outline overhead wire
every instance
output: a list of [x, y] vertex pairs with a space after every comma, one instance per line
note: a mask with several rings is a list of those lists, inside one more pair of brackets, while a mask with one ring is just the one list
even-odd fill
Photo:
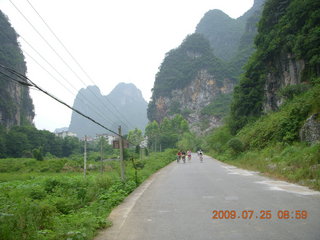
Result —
[[[97, 85], [93, 80], [91, 77], [78, 61], [76, 59], [73, 55], [63, 43], [60, 39], [51, 28], [40, 14], [31, 3], [29, 0], [26, 0], [30, 6], [35, 12], [55, 38], [61, 45], [68, 54], [85, 75], [91, 82], [92, 84]], [[130, 125], [132, 124], [126, 119], [126, 118], [114, 105], [107, 97], [106, 99], [109, 103], [122, 118]]]
[[[33, 57], [25, 50], [24, 49], [24, 53], [31, 59], [41, 68], [46, 72], [54, 79], [65, 89], [73, 96], [75, 97], [76, 95], [75, 93], [71, 92], [72, 91], [68, 88], [58, 79], [43, 66]], [[47, 64], [62, 78], [69, 84], [69, 86], [75, 90], [76, 93], [77, 91], [77, 90], [61, 73], [49, 62], [35, 49], [34, 50], [33, 46], [28, 43], [24, 38], [22, 38]], [[91, 101], [87, 99], [85, 95], [80, 91], [78, 93], [81, 97], [82, 98], [77, 98], [85, 105], [87, 105], [88, 104], [83, 101], [85, 100], [94, 106]], [[112, 125], [114, 123], [107, 115], [103, 116], [100, 112], [95, 110], [95, 108], [90, 109], [102, 118], [109, 121]]]
[[[58, 57], [67, 67], [76, 77], [79, 80], [86, 86], [86, 84], [82, 79], [72, 68], [52, 46], [45, 38], [36, 28], [22, 12], [11, 0], [9, 0], [10, 2], [19, 13], [25, 20], [41, 38], [49, 47]], [[89, 79], [96, 85], [90, 77], [84, 70], [81, 66], [75, 59], [68, 49], [66, 52], [70, 55], [70, 56], [76, 63]], [[51, 29], [41, 16], [30, 3], [28, 0], [28, 2], [30, 5], [35, 11], [40, 18], [45, 24], [48, 27], [49, 31], [53, 33], [52, 29]], [[56, 34], [53, 34], [61, 45], [66, 49], [65, 45], [57, 38]], [[120, 122], [122, 122], [125, 126], [129, 128], [128, 125], [116, 116]], [[99, 100], [95, 93], [89, 88], [88, 90]], [[111, 112], [112, 112], [109, 107], [108, 107], [102, 102], [103, 105]], [[109, 99], [105, 99], [110, 103]], [[112, 103], [111, 105], [115, 108]]]
[[[41, 38], [58, 57], [67, 67], [76, 77], [77, 79], [81, 81], [84, 86], [86, 86], [86, 84], [80, 77], [71, 67], [63, 58], [45, 38], [36, 28], [22, 12], [11, 0], [9, 0], [10, 2], [19, 13], [32, 28]], [[92, 95], [96, 97], [99, 102], [99, 100], [98, 98], [90, 88], [88, 89], [92, 94]], [[32, 49], [38, 53], [38, 55], [42, 55], [41, 54], [32, 47]], [[91, 103], [93, 107], [95, 105]], [[31, 46], [29, 43], [27, 44], [30, 46]], [[67, 81], [65, 78], [63, 79]], [[24, 41], [26, 41], [25, 38]], [[42, 59], [44, 59], [43, 56]], [[49, 62], [47, 61], [46, 61], [47, 63]], [[62, 75], [60, 74], [59, 74], [60, 76]], [[102, 112], [104, 112], [103, 110]], [[100, 113], [99, 115], [101, 115]], [[106, 118], [108, 118], [107, 116]]]
[[[73, 89], [77, 92], [77, 89], [57, 70], [41, 53], [26, 40], [22, 35], [19, 35], [19, 36], [37, 55], [47, 64], [52, 68], [54, 72], [55, 72]], [[92, 107], [91, 110], [93, 111], [102, 118], [104, 118], [110, 122], [110, 123], [114, 123], [114, 120], [110, 119], [107, 115], [102, 116], [101, 111], [102, 113], [104, 112], [101, 108], [100, 111], [96, 111], [94, 107]], [[80, 92], [78, 93], [83, 97], [78, 99], [86, 105], [88, 105], [82, 101], [85, 100], [93, 106], [97, 106], [96, 105], [86, 98], [87, 97]], [[36, 64], [40, 66], [43, 70], [45, 68], [34, 58], [29, 54], [28, 54], [26, 50], [23, 50], [32, 60], [36, 62]], [[47, 70], [44, 70], [52, 77], [62, 86], [66, 89], [67, 89], [61, 81], [60, 81], [56, 78]], [[73, 93], [71, 94], [75, 96], [75, 94]], [[70, 90], [66, 90], [69, 91], [70, 93]]]
[[108, 131], [122, 138], [124, 138], [123, 136], [110, 129], [97, 121], [78, 110], [73, 107], [72, 107], [63, 101], [59, 99], [40, 87], [36, 84], [30, 79], [24, 75], [12, 69], [1, 64], [0, 63], [0, 67], [4, 69], [18, 77], [23, 80], [27, 81], [28, 84], [30, 84], [39, 90], [55, 100], [69, 108], [77, 113], [82, 116], [88, 119], [94, 123], [98, 125]]
[[20, 81], [16, 79], [1, 71], [0, 70], [0, 74], [8, 78], [16, 83], [18, 83], [25, 86], [31, 86], [33, 85], [29, 83], [24, 81]]

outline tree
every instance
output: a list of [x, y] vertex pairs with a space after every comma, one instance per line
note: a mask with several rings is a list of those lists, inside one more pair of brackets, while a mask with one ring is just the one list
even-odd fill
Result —
[[141, 130], [137, 128], [133, 129], [135, 130], [130, 130], [128, 134], [128, 138], [127, 138], [129, 142], [135, 145], [135, 146], [140, 144], [143, 140], [143, 135]]
[[159, 138], [159, 126], [157, 121], [156, 123], [155, 119], [153, 122], [149, 122], [146, 127], [145, 132], [145, 136], [149, 137], [148, 138], [148, 145], [154, 149], [156, 152], [156, 147], [157, 141]]
[[31, 153], [30, 147], [27, 136], [23, 133], [20, 132], [15, 129], [17, 128], [14, 128], [10, 130], [7, 136], [6, 147], [7, 152], [8, 156], [17, 157], [22, 157], [26, 152], [30, 152]]
[[146, 136], [148, 136], [148, 140], [150, 145], [156, 152], [156, 144], [163, 150], [167, 148], [175, 148], [178, 141], [182, 139], [184, 134], [190, 133], [188, 122], [179, 114], [176, 114], [172, 119], [166, 118], [163, 119], [160, 125], [155, 121], [148, 124], [146, 128]]

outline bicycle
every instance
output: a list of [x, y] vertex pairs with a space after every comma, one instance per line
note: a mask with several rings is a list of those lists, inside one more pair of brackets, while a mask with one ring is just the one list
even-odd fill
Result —
[[185, 164], [186, 161], [186, 156], [184, 155], [182, 155], [182, 159]]

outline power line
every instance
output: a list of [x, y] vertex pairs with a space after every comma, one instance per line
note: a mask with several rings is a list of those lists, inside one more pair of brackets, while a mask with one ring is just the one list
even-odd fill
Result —
[[[41, 38], [49, 47], [58, 57], [67, 67], [76, 77], [79, 80], [86, 86], [86, 84], [80, 77], [71, 67], [52, 46], [36, 28], [28, 19], [16, 5], [10, 0], [9, 0], [10, 2], [13, 6], [25, 20]], [[80, 65], [80, 69], [82, 69], [89, 79], [96, 85], [83, 69], [81, 66], [75, 59], [69, 51], [67, 51], [67, 52], [77, 64], [78, 65]], [[88, 89], [92, 94], [94, 96], [99, 100], [98, 98], [91, 89]], [[36, 10], [36, 12], [44, 22], [47, 27], [49, 27], [48, 26], [38, 12]], [[120, 118], [117, 119], [125, 125], [125, 126], [129, 128], [127, 124], [123, 122]], [[107, 98], [105, 99], [115, 108], [117, 112], [119, 112]], [[60, 43], [61, 45], [61, 41], [56, 37], [56, 34], [53, 34], [57, 39]], [[111, 112], [112, 112], [105, 104], [104, 106]], [[34, 10], [36, 9], [28, 2]], [[52, 32], [51, 28], [48, 29]], [[66, 47], [62, 44], [64, 48]], [[128, 121], [129, 125], [131, 124]], [[103, 101], [102, 104], [104, 104]]]
[[[36, 84], [30, 79], [24, 75], [12, 69], [1, 64], [0, 63], [0, 67], [4, 69], [21, 79], [22, 81], [17, 80], [10, 76], [0, 70], [0, 74], [4, 74], [2, 75], [9, 77], [7, 78], [14, 81], [17, 83], [22, 84], [25, 86], [35, 87], [37, 91], [38, 90], [44, 93], [55, 100], [62, 104], [84, 117], [103, 128], [108, 131], [118, 136], [122, 139], [124, 139], [124, 137], [120, 134], [119, 134], [105, 126], [100, 123], [92, 118], [84, 114], [80, 111], [72, 107], [66, 103], [51, 94], [40, 87]], [[136, 145], [128, 140], [125, 140], [130, 144], [134, 145]]]
[[[76, 64], [90, 81], [95, 85], [97, 85], [90, 76], [76, 59], [73, 55], [63, 43], [60, 39], [54, 32], [44, 19], [40, 14], [30, 2], [29, 0], [26, 0], [31, 7], [42, 21], [51, 33], [60, 44], [63, 48], [68, 54]], [[131, 124], [125, 117], [114, 105], [107, 97], [106, 99], [109, 103], [115, 110], [119, 115], [121, 117], [130, 125], [132, 126]]]
[[18, 83], [25, 86], [33, 86], [33, 85], [29, 83], [24, 81], [20, 81], [10, 76], [5, 73], [4, 74], [1, 70], [0, 73], [1, 74], [6, 77], [15, 82], [16, 83]]
[[[72, 107], [66, 103], [49, 93], [40, 87], [27, 77], [24, 75], [16, 71], [1, 64], [0, 63], [0, 67], [6, 70], [15, 75], [21, 79], [27, 81], [28, 83], [55, 100], [64, 105], [70, 109], [74, 111], [80, 115], [88, 119], [94, 123], [105, 129], [110, 132], [122, 138], [124, 137], [120, 135], [107, 127], [106, 127], [100, 123], [88, 116], [84, 114], [78, 110]], [[11, 77], [10, 79], [12, 80]]]
[[[41, 68], [45, 71], [54, 79], [63, 87], [70, 93], [74, 96], [76, 95], [69, 90], [63, 83], [52, 74], [44, 67], [34, 58], [25, 50], [24, 49], [24, 53], [31, 59]], [[35, 49], [34, 49], [32, 45], [31, 45], [22, 37], [23, 40], [40, 56], [56, 73], [62, 78], [77, 92], [76, 88], [56, 69], [53, 65], [49, 62]], [[93, 107], [92, 110], [93, 111], [102, 118], [103, 118], [107, 120], [111, 123], [113, 123], [113, 120], [106, 116], [102, 116], [100, 112], [95, 110]], [[82, 103], [86, 105], [86, 103], [82, 101], [85, 100], [93, 106], [95, 105], [90, 101], [80, 92], [79, 93], [82, 98], [79, 98]]]

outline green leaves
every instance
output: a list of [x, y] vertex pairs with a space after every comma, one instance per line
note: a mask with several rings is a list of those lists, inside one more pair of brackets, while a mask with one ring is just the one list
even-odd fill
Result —
[[145, 134], [148, 138], [149, 145], [155, 150], [160, 149], [160, 144], [163, 151], [165, 148], [175, 148], [178, 141], [180, 141], [185, 133], [190, 133], [189, 126], [188, 122], [180, 114], [176, 114], [172, 119], [164, 118], [160, 124], [155, 121], [149, 123], [146, 128]]
[[[288, 55], [292, 56], [293, 60], [303, 60], [305, 68], [301, 76], [303, 80], [308, 82], [311, 78], [319, 75], [320, 63], [320, 29], [319, 25], [320, 21], [320, 2], [311, 0], [299, 1], [301, 0], [268, 0], [265, 5], [258, 29], [258, 34], [255, 40], [257, 50], [247, 63], [243, 77], [241, 78], [239, 86], [235, 88], [231, 111], [230, 126], [233, 134], [235, 134], [248, 123], [262, 115], [266, 84], [270, 85], [273, 83], [266, 83], [267, 74], [273, 74], [275, 79], [272, 79], [280, 86], [281, 76], [283, 69], [283, 61], [288, 61], [284, 57]], [[290, 98], [297, 93], [299, 86], [288, 88], [280, 91], [285, 97]], [[276, 86], [270, 86], [276, 90]]]
[[172, 90], [184, 88], [186, 86], [194, 79], [200, 70], [207, 69], [209, 73], [215, 75], [218, 79], [222, 79], [225, 74], [225, 69], [222, 65], [221, 61], [216, 58], [213, 54], [208, 41], [200, 34], [193, 34], [186, 37], [182, 44], [178, 48], [174, 49], [167, 53], [165, 59], [161, 65], [158, 73], [157, 73], [153, 91], [153, 99], [162, 96], [170, 96]]
[[69, 156], [74, 153], [80, 153], [81, 144], [78, 138], [72, 137], [65, 137], [64, 139], [57, 137], [52, 133], [48, 131], [42, 130], [38, 130], [32, 126], [15, 126], [10, 129], [7, 133], [0, 128], [0, 157], [34, 157], [40, 161], [46, 153], [49, 153], [56, 156], [60, 157], [65, 156]]

